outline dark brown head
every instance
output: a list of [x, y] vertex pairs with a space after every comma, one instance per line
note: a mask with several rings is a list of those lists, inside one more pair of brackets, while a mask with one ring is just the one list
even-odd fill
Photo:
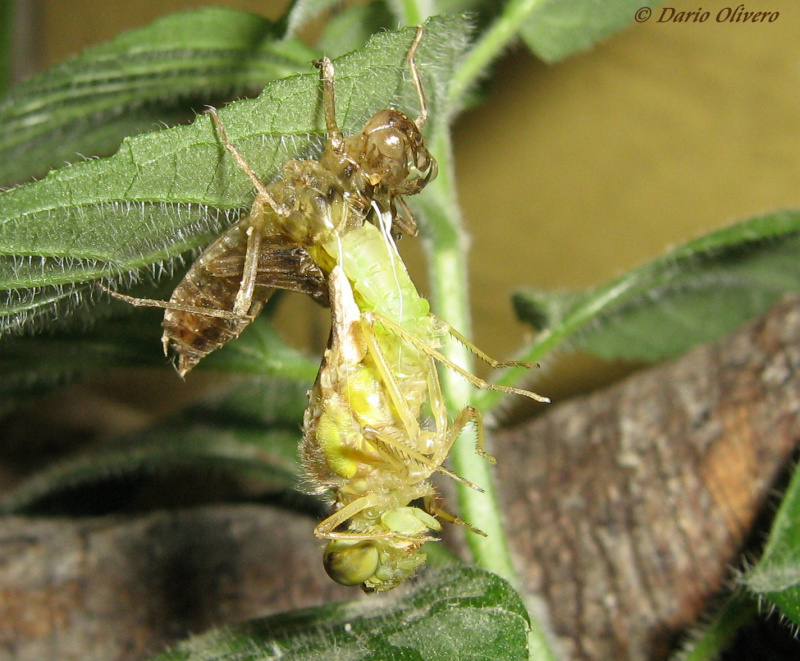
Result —
[[416, 194], [422, 190], [426, 184], [436, 177], [438, 168], [435, 160], [428, 150], [425, 139], [416, 123], [403, 113], [393, 109], [385, 109], [374, 114], [356, 138], [360, 140], [361, 163], [364, 179], [378, 191], [393, 197]]

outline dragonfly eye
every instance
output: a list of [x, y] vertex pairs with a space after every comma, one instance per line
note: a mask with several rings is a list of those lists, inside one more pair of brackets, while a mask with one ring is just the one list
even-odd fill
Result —
[[378, 158], [382, 158], [388, 161], [394, 161], [400, 163], [405, 160], [406, 153], [405, 137], [401, 132], [393, 127], [386, 127], [370, 136], [370, 146], [379, 153]]
[[355, 542], [348, 540], [334, 540], [329, 543], [324, 552], [323, 559], [324, 568], [331, 579], [342, 585], [351, 587], [363, 584], [375, 575], [380, 566], [379, 553], [374, 543], [370, 541]]
[[368, 179], [393, 194], [412, 194], [417, 192], [435, 176], [436, 168], [434, 159], [430, 154], [418, 126], [405, 114], [397, 110], [387, 109], [378, 112], [369, 120], [362, 134], [365, 140], [364, 149], [364, 166]]

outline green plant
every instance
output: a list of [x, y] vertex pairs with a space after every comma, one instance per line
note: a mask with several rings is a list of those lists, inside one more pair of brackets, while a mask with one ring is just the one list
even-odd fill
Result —
[[[421, 3], [376, 3], [351, 9], [328, 21], [314, 49], [291, 36], [306, 20], [324, 10], [328, 3], [297, 3], [280, 26], [255, 16], [226, 10], [205, 10], [172, 16], [89, 51], [13, 89], [0, 106], [0, 176], [6, 181], [23, 181], [77, 154], [110, 152], [145, 119], [172, 120], [191, 106], [225, 96], [252, 94], [269, 81], [258, 99], [233, 103], [224, 118], [230, 136], [266, 180], [289, 158], [317, 150], [323, 130], [318, 111], [319, 80], [308, 64], [322, 50], [333, 56], [353, 50], [337, 61], [337, 93], [347, 109], [340, 119], [345, 133], [353, 133], [372, 112], [389, 104], [414, 108], [413, 91], [403, 76], [411, 29], [369, 36], [396, 22], [411, 26], [428, 18]], [[250, 184], [222, 171], [219, 145], [207, 121], [125, 139], [112, 158], [80, 162], [0, 195], [0, 277], [5, 295], [0, 324], [5, 333], [48, 330], [47, 334], [4, 338], [0, 348], [5, 412], [51, 388], [102, 369], [161, 364], [156, 352], [157, 317], [104, 300], [92, 286], [97, 281], [131, 284], [147, 272], [151, 280], [206, 243], [252, 200]], [[522, 292], [515, 299], [519, 315], [542, 330], [519, 357], [536, 362], [569, 343], [603, 356], [652, 361], [676, 356], [697, 343], [717, 338], [766, 308], [784, 292], [797, 289], [800, 212], [788, 211], [752, 219], [692, 242], [595, 290], [573, 294]], [[372, 606], [330, 606], [301, 614], [289, 614], [192, 640], [162, 658], [243, 658], [245, 650], [289, 649], [300, 655], [361, 653], [367, 658], [404, 658], [398, 648], [412, 648], [422, 658], [523, 658], [556, 659], [541, 625], [530, 620], [518, 590], [495, 493], [459, 492], [459, 514], [486, 530], [487, 538], [468, 537], [476, 569], [446, 567], [373, 618]], [[203, 415], [204, 424], [187, 426], [195, 412], [49, 470], [3, 498], [4, 512], [25, 512], [62, 491], [106, 477], [174, 464], [211, 465], [283, 488], [294, 485], [296, 435], [284, 430], [301, 419], [304, 389], [316, 373], [316, 363], [282, 343], [266, 314], [237, 341], [205, 362], [204, 367], [247, 379]], [[426, 26], [430, 37], [417, 55], [431, 98], [430, 145], [440, 165], [439, 178], [413, 203], [422, 221], [436, 312], [459, 329], [469, 332], [464, 246], [448, 126], [469, 101], [480, 76], [515, 36], [520, 35], [539, 56], [553, 62], [587, 46], [629, 21], [640, 3], [612, 2], [600, 13], [591, 2], [512, 1], [500, 8], [450, 2]], [[770, 599], [799, 625], [795, 575], [797, 482], [791, 482], [763, 561], [746, 581], [753, 593]], [[477, 484], [491, 485], [491, 471], [464, 441], [451, 454], [455, 471]], [[449, 402], [466, 401], [469, 387], [450, 374], [441, 375]], [[489, 391], [474, 398], [476, 406], [489, 413], [499, 396]], [[470, 358], [461, 346], [449, 346], [449, 357], [466, 366]], [[512, 369], [499, 378], [511, 385], [522, 376]], [[456, 12], [481, 10], [472, 25]], [[440, 629], [472, 633], [443, 639]]]

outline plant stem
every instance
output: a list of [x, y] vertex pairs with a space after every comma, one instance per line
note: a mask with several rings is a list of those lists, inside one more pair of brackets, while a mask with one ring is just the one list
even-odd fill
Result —
[[[434, 130], [430, 148], [439, 165], [439, 175], [419, 201], [427, 219], [425, 247], [428, 256], [429, 274], [435, 310], [455, 328], [468, 337], [471, 333], [467, 269], [468, 238], [464, 229], [457, 194], [450, 133], [444, 115]], [[501, 510], [489, 464], [475, 452], [474, 439], [462, 434], [449, 454], [456, 472], [484, 489], [484, 494], [458, 484], [460, 512], [465, 520], [479, 527], [486, 533], [486, 537], [468, 533], [467, 541], [476, 563], [508, 580], [515, 589], [524, 593], [521, 583], [513, 564]], [[452, 116], [462, 104], [463, 97], [489, 64], [499, 55], [530, 13], [543, 0], [511, 0], [504, 12], [470, 51], [465, 60], [456, 71], [445, 108], [449, 109], [448, 115]], [[448, 408], [454, 411], [470, 402], [474, 388], [451, 370], [441, 370], [442, 389]], [[530, 658], [539, 661], [555, 661], [556, 657], [544, 628], [532, 613], [529, 640]], [[446, 356], [470, 372], [474, 358], [461, 343], [449, 342], [441, 349]]]
[[459, 108], [465, 95], [469, 90], [484, 73], [488, 67], [500, 54], [507, 46], [538, 6], [545, 4], [546, 0], [510, 0], [503, 11], [497, 18], [490, 28], [486, 30], [474, 45], [456, 72], [450, 86], [448, 107]]
[[406, 26], [421, 25], [428, 18], [435, 13], [435, 8], [431, 0], [395, 0], [392, 4], [395, 13], [398, 18], [401, 25]]
[[[440, 315], [467, 337], [471, 334], [467, 268], [468, 239], [463, 227], [456, 189], [450, 132], [441, 122], [434, 131], [430, 148], [439, 165], [439, 174], [420, 201], [428, 221], [425, 247], [428, 254], [429, 272], [435, 308]], [[468, 535], [468, 541], [475, 560], [479, 565], [504, 577], [517, 587], [519, 582], [512, 564], [498, 500], [492, 482], [489, 464], [476, 454], [473, 442], [461, 437], [450, 454], [455, 469], [460, 475], [487, 489], [483, 494], [467, 488], [458, 488], [461, 511], [466, 520], [484, 529], [488, 536]], [[477, 78], [505, 47], [527, 17], [541, 0], [511, 0], [494, 24], [473, 47], [456, 71], [449, 92], [449, 102], [444, 105], [452, 113]], [[442, 389], [449, 408], [456, 410], [471, 401], [473, 387], [461, 377], [450, 370], [443, 370]], [[472, 370], [472, 356], [466, 347], [451, 341], [442, 349], [448, 357], [467, 370]]]
[[[439, 164], [439, 178], [429, 186], [423, 202], [429, 231], [425, 243], [429, 258], [430, 279], [436, 312], [460, 331], [469, 334], [470, 330], [466, 260], [467, 242], [456, 200], [449, 132], [443, 129], [435, 133], [431, 148]], [[486, 537], [470, 534], [468, 540], [475, 560], [481, 567], [491, 570], [517, 586], [518, 582], [511, 560], [498, 502], [493, 486], [489, 464], [475, 453], [473, 435], [464, 435], [456, 443], [450, 455], [456, 472], [484, 488], [485, 494], [466, 488], [459, 488], [459, 500], [460, 510], [465, 519], [488, 533]], [[443, 393], [450, 410], [457, 409], [469, 402], [473, 387], [461, 377], [450, 370], [443, 370], [441, 377]], [[442, 351], [452, 360], [467, 370], [471, 369], [471, 355], [465, 347], [455, 342], [447, 342]]]
[[752, 620], [758, 612], [758, 607], [752, 595], [746, 593], [741, 589], [732, 594], [710, 624], [686, 646], [686, 648], [675, 657], [675, 661], [714, 661], [730, 642], [738, 630]]
[[[440, 127], [435, 133], [430, 148], [439, 165], [439, 177], [429, 185], [419, 201], [425, 213], [427, 230], [425, 247], [428, 254], [430, 280], [436, 312], [468, 337], [471, 327], [468, 298], [467, 257], [468, 243], [457, 201], [451, 145], [449, 131]], [[459, 508], [464, 519], [482, 529], [487, 537], [467, 533], [467, 541], [476, 564], [505, 578], [518, 592], [524, 592], [512, 561], [501, 510], [489, 463], [476, 454], [473, 434], [464, 434], [456, 442], [450, 454], [455, 472], [485, 489], [482, 493], [458, 484]], [[451, 370], [442, 370], [441, 378], [443, 394], [449, 409], [456, 410], [469, 402], [474, 392], [473, 386]], [[549, 639], [542, 625], [532, 615], [529, 636], [529, 648], [534, 661], [556, 661]], [[447, 342], [442, 350], [446, 356], [467, 370], [472, 370], [472, 355], [461, 343]]]

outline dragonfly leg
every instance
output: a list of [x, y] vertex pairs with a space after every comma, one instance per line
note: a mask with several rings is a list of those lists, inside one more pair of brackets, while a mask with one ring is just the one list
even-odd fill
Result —
[[320, 73], [323, 92], [323, 107], [329, 144], [335, 152], [341, 152], [344, 142], [343, 137], [336, 120], [335, 103], [334, 67], [331, 61], [328, 57], [323, 57], [313, 63], [320, 69]]
[[477, 429], [477, 439], [476, 452], [491, 463], [496, 463], [495, 458], [484, 450], [484, 433], [481, 413], [471, 405], [461, 411], [451, 426], [448, 422], [447, 412], [433, 359], [429, 355], [423, 358], [428, 364], [427, 373], [429, 402], [436, 426], [435, 435], [437, 439], [435, 453], [432, 457], [413, 449], [421, 443], [412, 443], [421, 433], [418, 422], [411, 414], [400, 387], [392, 373], [385, 355], [376, 339], [373, 325], [362, 314], [362, 326], [368, 349], [374, 360], [394, 407], [406, 427], [407, 436], [412, 442], [406, 443], [388, 436], [376, 434], [379, 441], [402, 452], [428, 468], [441, 472], [471, 488], [482, 491], [478, 486], [443, 467], [442, 464], [460, 433], [469, 422], [474, 421]]
[[[362, 512], [369, 509], [379, 510], [385, 512], [417, 499], [426, 497], [434, 493], [434, 487], [429, 482], [422, 482], [389, 497], [385, 494], [372, 494], [363, 496], [351, 502], [337, 511], [317, 525], [314, 532], [317, 537], [325, 539], [365, 540], [370, 539], [386, 539], [407, 542], [419, 543], [427, 541], [434, 541], [438, 538], [431, 536], [407, 535], [391, 530], [380, 531], [373, 528], [361, 531], [355, 530], [336, 531], [337, 529]], [[380, 524], [376, 520], [375, 527]]]
[[215, 108], [207, 108], [206, 113], [210, 117], [222, 144], [234, 159], [242, 171], [247, 175], [257, 192], [257, 196], [262, 198], [278, 215], [283, 216], [288, 215], [289, 212], [282, 207], [269, 191], [266, 186], [256, 174], [250, 165], [230, 140], [222, 122]]
[[491, 464], [496, 464], [496, 458], [485, 450], [485, 439], [484, 426], [481, 412], [473, 406], [466, 406], [459, 414], [451, 425], [449, 432], [453, 437], [450, 443], [451, 446], [469, 422], [474, 422], [476, 429], [476, 453]]
[[224, 319], [234, 321], [240, 321], [243, 319], [249, 319], [250, 317], [233, 312], [216, 308], [188, 305], [170, 301], [134, 297], [114, 291], [97, 282], [98, 288], [112, 297], [126, 302], [136, 307], [152, 307], [170, 310], [174, 310]]
[[[371, 322], [378, 322], [387, 329], [410, 342], [439, 362], [448, 368], [460, 375], [476, 387], [481, 389], [521, 395], [542, 403], [550, 403], [549, 399], [533, 392], [518, 388], [490, 383], [471, 373], [448, 358], [438, 350], [430, 346], [424, 341], [395, 322], [374, 312], [368, 312], [364, 315], [369, 317]], [[447, 330], [451, 335], [454, 333], [453, 329]], [[498, 365], [504, 364], [497, 361], [493, 361]]]
[[437, 325], [469, 350], [474, 355], [494, 369], [513, 367], [524, 367], [529, 369], [538, 367], [538, 364], [522, 361], [499, 361], [491, 357], [473, 343], [448, 323], [432, 314], [431, 315], [436, 321]]
[[[496, 462], [495, 458], [484, 450], [484, 428], [481, 413], [472, 406], [465, 407], [459, 414], [451, 425], [448, 422], [447, 412], [438, 375], [433, 359], [429, 357], [431, 365], [428, 376], [429, 401], [434, 419], [436, 423], [437, 434], [444, 436], [444, 442], [440, 443], [437, 453], [433, 459], [441, 465], [461, 432], [470, 421], [474, 421], [476, 428], [476, 453], [494, 465]], [[478, 487], [469, 482], [470, 486], [479, 491], [483, 491]], [[462, 478], [456, 476], [458, 481], [468, 482]]]
[[252, 206], [249, 217], [249, 225], [247, 231], [247, 242], [241, 282], [234, 301], [233, 312], [241, 317], [245, 317], [251, 308], [258, 271], [258, 266], [261, 243], [264, 231], [264, 202], [257, 197]]
[[453, 514], [448, 510], [436, 504], [436, 497], [430, 497], [423, 500], [427, 512], [431, 515], [455, 525], [459, 525], [465, 527], [472, 532], [481, 536], [487, 537], [486, 533], [468, 523], [459, 517]]
[[420, 107], [420, 114], [415, 122], [418, 128], [422, 129], [427, 119], [427, 107], [422, 84], [415, 58], [416, 51], [423, 36], [424, 29], [420, 24], [417, 28], [417, 33], [410, 49], [407, 55], [407, 59], [413, 82], [418, 96]]

